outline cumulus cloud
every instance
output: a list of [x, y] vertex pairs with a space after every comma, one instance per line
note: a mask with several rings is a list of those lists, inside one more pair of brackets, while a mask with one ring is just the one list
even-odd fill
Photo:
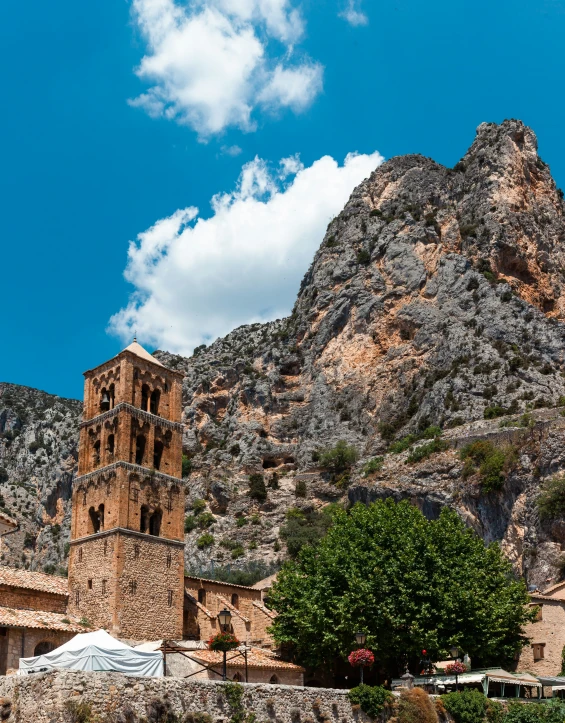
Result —
[[358, 8], [356, 0], [348, 0], [347, 7], [338, 15], [347, 21], [351, 26], [360, 26], [369, 24], [367, 15]]
[[274, 168], [258, 158], [244, 165], [234, 192], [213, 196], [211, 217], [203, 218], [195, 206], [188, 206], [157, 222], [130, 243], [125, 278], [136, 287], [128, 304], [110, 319], [109, 330], [128, 342], [136, 329], [139, 339], [146, 344], [188, 355], [196, 345], [209, 342], [242, 324], [284, 317], [290, 313], [301, 280], [322, 240], [327, 224], [342, 208], [354, 187], [370, 174], [383, 160], [378, 152], [370, 154], [349, 154], [342, 165], [326, 155], [305, 168], [297, 155], [284, 159]]
[[[255, 130], [253, 112], [258, 106], [272, 110], [287, 107], [298, 113], [308, 107], [322, 87], [323, 69], [321, 65], [306, 58], [296, 58], [295, 47], [302, 37], [305, 28], [299, 11], [290, 5], [289, 0], [196, 0], [184, 6], [172, 0], [133, 0], [134, 17], [147, 43], [147, 51], [136, 71], [139, 78], [151, 85], [146, 91], [129, 101], [131, 105], [143, 108], [150, 116], [167, 118], [191, 127], [204, 139], [231, 126], [247, 131]], [[283, 58], [277, 58], [271, 52], [273, 39], [283, 46]]]

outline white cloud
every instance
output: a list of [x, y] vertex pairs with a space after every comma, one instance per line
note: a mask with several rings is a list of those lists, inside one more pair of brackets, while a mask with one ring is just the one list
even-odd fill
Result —
[[338, 14], [352, 26], [360, 26], [368, 24], [368, 16], [357, 7], [357, 0], [348, 0], [347, 8]]
[[[306, 59], [294, 58], [294, 46], [302, 38], [304, 27], [300, 13], [285, 0], [194, 0], [191, 4], [181, 5], [173, 0], [133, 0], [134, 17], [147, 43], [147, 52], [136, 71], [139, 78], [151, 86], [129, 104], [142, 108], [153, 117], [164, 117], [192, 127], [204, 138], [221, 132], [232, 125], [248, 132], [256, 127], [251, 113], [260, 105], [273, 109], [288, 107], [297, 112], [306, 108], [321, 90], [323, 70], [319, 64]], [[271, 39], [284, 45], [284, 59], [271, 56]]]
[[130, 243], [125, 278], [136, 287], [127, 306], [111, 318], [109, 330], [128, 341], [135, 329], [141, 342], [179, 353], [190, 354], [193, 348], [225, 334], [238, 325], [283, 317], [290, 312], [301, 280], [322, 240], [328, 221], [342, 209], [352, 190], [382, 162], [382, 157], [376, 152], [370, 155], [349, 154], [341, 167], [331, 156], [324, 156], [308, 167], [303, 166], [298, 156], [282, 159], [277, 168], [272, 169], [258, 158], [244, 165], [235, 191], [213, 196], [211, 217], [202, 219], [195, 207], [190, 206], [160, 220]]
[[239, 155], [242, 153], [242, 149], [240, 146], [236, 145], [229, 146], [223, 145], [220, 150], [221, 154], [230, 156], [234, 157]]

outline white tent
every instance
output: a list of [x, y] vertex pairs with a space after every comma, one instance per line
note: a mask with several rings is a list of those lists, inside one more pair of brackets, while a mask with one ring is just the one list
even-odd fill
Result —
[[28, 658], [20, 658], [18, 674], [23, 675], [54, 669], [65, 669], [87, 671], [116, 671], [131, 675], [159, 677], [163, 677], [163, 653], [136, 650], [114, 638], [102, 629], [91, 633], [78, 634], [60, 647], [47, 654]]

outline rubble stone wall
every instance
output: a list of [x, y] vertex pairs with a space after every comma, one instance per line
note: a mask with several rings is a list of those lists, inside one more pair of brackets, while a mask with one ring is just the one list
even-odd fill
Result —
[[[90, 704], [92, 718], [103, 723], [114, 723], [117, 714], [131, 708], [136, 720], [146, 717], [148, 706], [155, 700], [168, 702], [173, 713], [208, 712], [216, 722], [229, 720], [233, 715], [226, 696], [222, 691], [223, 683], [210, 681], [187, 681], [180, 678], [138, 678], [117, 673], [94, 673], [60, 671], [21, 677], [0, 677], [0, 695], [12, 704], [10, 721], [21, 723], [63, 723], [68, 720], [69, 701], [84, 702]], [[247, 712], [254, 712], [260, 721], [275, 720], [279, 723], [294, 723], [325, 719], [337, 723], [368, 723], [369, 718], [351, 705], [345, 690], [313, 688], [262, 684], [244, 684], [243, 703]]]

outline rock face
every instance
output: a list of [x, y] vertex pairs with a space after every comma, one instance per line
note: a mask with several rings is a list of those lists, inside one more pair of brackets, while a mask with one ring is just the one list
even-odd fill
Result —
[[62, 574], [66, 572], [67, 545], [69, 538], [71, 488], [78, 456], [78, 427], [83, 404], [76, 400], [65, 399], [22, 386], [0, 383], [0, 508], [20, 522], [20, 529], [2, 540], [2, 564]]
[[[565, 467], [565, 446], [558, 406], [565, 404], [565, 301], [563, 196], [537, 152], [536, 135], [519, 121], [480, 125], [470, 150], [452, 170], [419, 155], [394, 158], [381, 166], [353, 192], [343, 211], [330, 223], [324, 239], [302, 283], [292, 315], [287, 319], [241, 327], [188, 359], [162, 351], [155, 354], [164, 364], [184, 371], [184, 450], [193, 468], [187, 479], [188, 504], [203, 498], [216, 521], [205, 531], [214, 537], [202, 542], [203, 528], [187, 534], [187, 567], [196, 572], [211, 565], [277, 561], [285, 555], [278, 534], [288, 508], [315, 509], [330, 501], [368, 500], [391, 495], [410, 498], [432, 517], [445, 505], [454, 507], [487, 541], [500, 540], [516, 567], [531, 583], [543, 585], [558, 574], [565, 523], [540, 523], [535, 502], [541, 482]], [[505, 467], [503, 489], [488, 492], [474, 469], [463, 475], [458, 447], [478, 437], [513, 445], [512, 464]], [[452, 447], [407, 465], [407, 452], [391, 454], [389, 443], [432, 426], [439, 426]], [[57, 446], [38, 482], [36, 521], [50, 519], [42, 497], [52, 492], [61, 510], [66, 510], [60, 472], [73, 453]], [[359, 459], [340, 482], [318, 463], [320, 450], [332, 448], [341, 439], [356, 448]], [[21, 464], [31, 470], [31, 426], [26, 448], [15, 438], [5, 465], [11, 479]], [[264, 475], [268, 499], [251, 500], [249, 475]], [[79, 408], [69, 406], [69, 429], [78, 420]], [[384, 456], [383, 465], [365, 466], [374, 456]]]

